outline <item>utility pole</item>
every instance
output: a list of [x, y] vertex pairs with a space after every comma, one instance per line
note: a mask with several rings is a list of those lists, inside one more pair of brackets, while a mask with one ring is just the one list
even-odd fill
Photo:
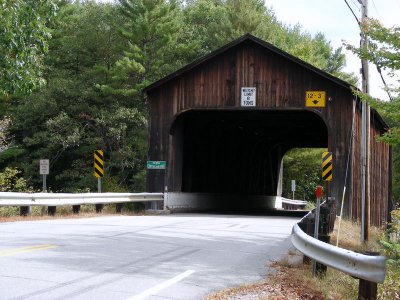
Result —
[[[361, 159], [362, 163], [361, 178], [361, 240], [363, 242], [368, 241], [370, 216], [370, 195], [369, 191], [370, 187], [369, 178], [369, 137], [370, 111], [369, 107], [364, 100], [362, 103], [362, 121], [361, 144]], [[368, 94], [369, 92], [369, 68], [367, 59], [362, 58], [361, 64], [362, 66], [361, 72], [362, 76], [362, 92]], [[359, 0], [362, 7], [362, 17], [361, 22], [363, 23], [368, 18], [368, 0]], [[362, 50], [368, 48], [368, 40], [364, 33], [361, 32], [361, 41], [360, 46]]]

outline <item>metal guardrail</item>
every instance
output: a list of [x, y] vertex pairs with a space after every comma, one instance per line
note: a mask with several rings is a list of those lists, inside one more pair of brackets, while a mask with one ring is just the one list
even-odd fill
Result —
[[386, 271], [386, 257], [382, 256], [371, 256], [358, 253], [335, 246], [318, 240], [310, 236], [302, 231], [298, 224], [295, 224], [292, 230], [291, 241], [295, 248], [307, 256], [327, 266], [334, 268], [357, 278], [366, 280], [371, 282], [380, 283], [384, 282]]
[[4, 192], [0, 192], [0, 206], [55, 206], [70, 205], [93, 204], [121, 203], [134, 202], [162, 201], [164, 197], [162, 193], [24, 193]]
[[282, 203], [294, 205], [298, 205], [303, 206], [307, 204], [307, 201], [299, 200], [295, 200], [282, 197]]
[[292, 210], [305, 209], [306, 205], [307, 205], [307, 201], [290, 199], [282, 197], [281, 198], [282, 208], [286, 210]]

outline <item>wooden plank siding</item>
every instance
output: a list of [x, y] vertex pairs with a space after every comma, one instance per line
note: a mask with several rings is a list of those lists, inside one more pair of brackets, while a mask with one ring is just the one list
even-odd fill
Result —
[[371, 184], [370, 187], [371, 215], [370, 220], [371, 224], [378, 226], [386, 226], [386, 220], [388, 213], [388, 202], [390, 198], [389, 189], [391, 179], [389, 175], [390, 161], [389, 156], [390, 150], [390, 146], [382, 142], [377, 141], [377, 137], [381, 136], [384, 132], [384, 130], [371, 115], [371, 120], [370, 141], [371, 145], [370, 156], [370, 180]]
[[[371, 122], [369, 138], [370, 138], [370, 154], [369, 161], [370, 183], [370, 224], [376, 226], [386, 226], [387, 217], [389, 208], [391, 180], [390, 170], [391, 160], [389, 156], [390, 150], [390, 146], [377, 140], [386, 130], [375, 116], [372, 110], [370, 118]], [[350, 216], [355, 220], [361, 220], [361, 167], [362, 163], [361, 154], [361, 132], [362, 118], [361, 103], [358, 101], [355, 119], [355, 129], [353, 153], [352, 176], [351, 203], [351, 207]]]
[[[346, 196], [345, 213], [356, 218], [360, 215], [359, 200], [360, 128], [360, 109], [356, 109], [355, 124], [354, 147], [350, 148], [351, 131], [354, 97], [351, 90], [351, 86], [317, 70], [308, 64], [299, 62], [287, 54], [283, 54], [268, 44], [264, 45], [258, 40], [250, 36], [184, 69], [151, 86], [146, 91], [150, 102], [149, 145], [149, 160], [166, 160], [168, 164], [167, 171], [149, 170], [147, 183], [149, 192], [159, 192], [164, 190], [164, 184], [171, 191], [182, 191], [183, 173], [193, 167], [195, 156], [189, 159], [191, 146], [187, 144], [184, 152], [185, 134], [191, 133], [206, 136], [209, 131], [210, 141], [219, 140], [221, 132], [213, 133], [211, 123], [218, 120], [214, 113], [225, 113], [224, 118], [228, 116], [226, 112], [235, 112], [238, 117], [246, 121], [246, 126], [253, 128], [251, 114], [254, 113], [254, 122], [258, 121], [267, 139], [267, 121], [272, 118], [271, 112], [293, 118], [292, 122], [301, 122], [305, 116], [319, 116], [306, 124], [297, 126], [308, 132], [284, 133], [293, 138], [293, 142], [282, 141], [277, 133], [271, 133], [275, 140], [271, 147], [263, 145], [257, 156], [271, 156], [269, 161], [281, 159], [287, 149], [303, 146], [301, 139], [308, 139], [306, 144], [323, 146], [334, 153], [334, 179], [330, 186], [330, 196], [335, 198], [337, 202], [341, 201], [349, 151], [352, 151], [348, 181], [349, 190]], [[387, 159], [389, 148], [381, 143], [373, 142], [371, 150], [371, 168], [374, 178], [371, 182], [371, 194], [374, 216], [370, 222], [380, 224], [386, 220], [387, 210], [387, 198], [390, 183], [388, 174], [389, 164]], [[309, 90], [326, 91], [327, 101], [325, 108], [305, 108], [305, 93]], [[244, 108], [240, 106], [241, 87], [257, 87], [256, 108]], [[221, 156], [207, 148], [201, 141], [197, 141], [208, 160], [215, 161]], [[276, 180], [275, 175], [271, 178], [261, 169], [257, 169], [254, 176], [258, 178], [253, 182], [260, 183], [264, 180]], [[233, 135], [226, 139], [230, 146], [253, 140]], [[382, 134], [381, 121], [371, 117], [373, 121], [371, 135]], [[265, 162], [265, 168], [271, 168], [273, 175], [278, 169], [279, 162], [270, 163], [266, 160], [260, 160]], [[208, 127], [192, 114], [188, 113], [197, 111], [207, 117]], [[185, 182], [190, 186], [194, 180], [201, 180], [194, 177]], [[218, 149], [227, 153], [234, 149]], [[227, 154], [227, 158], [234, 159], [233, 155]], [[311, 126], [326, 127], [321, 129]], [[288, 123], [292, 120], [282, 120]], [[279, 127], [273, 132], [279, 132]]]

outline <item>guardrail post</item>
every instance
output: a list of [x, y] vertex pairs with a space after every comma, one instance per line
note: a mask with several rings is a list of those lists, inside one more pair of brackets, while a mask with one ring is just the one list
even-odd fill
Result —
[[74, 215], [75, 214], [79, 214], [80, 213], [81, 205], [73, 205], [72, 207]]
[[95, 204], [96, 213], [101, 213], [104, 207], [104, 204]]
[[[377, 298], [377, 283], [361, 279], [360, 278], [359, 283], [359, 291], [358, 300], [376, 300]], [[362, 254], [374, 256], [378, 256], [381, 254], [378, 252], [363, 252]]]
[[122, 213], [123, 203], [117, 203], [116, 206], [116, 213]]
[[[322, 205], [320, 208], [319, 221], [319, 229], [318, 240], [322, 241], [323, 242], [328, 243], [330, 242], [330, 238], [329, 234], [330, 230], [330, 208]], [[327, 266], [318, 262], [316, 262], [316, 274], [319, 276], [325, 276], [327, 270]]]
[[[316, 263], [316, 274], [321, 277], [326, 275], [327, 267], [327, 266], [321, 263], [317, 262]], [[328, 243], [330, 242], [330, 236], [326, 234], [319, 234], [317, 239], [323, 242]]]
[[30, 207], [28, 206], [20, 206], [20, 216], [25, 216], [29, 215], [30, 211]]
[[[306, 219], [305, 217], [301, 223], [299, 223], [299, 227], [307, 234], [311, 236], [313, 236], [314, 232], [314, 221], [312, 218], [308, 217]], [[303, 264], [309, 264], [311, 263], [311, 259], [305, 255], [303, 257]]]
[[53, 216], [56, 214], [56, 206], [48, 206], [48, 215]]
[[377, 298], [377, 283], [372, 282], [361, 279], [360, 278], [359, 285], [359, 292], [358, 299], [361, 300], [376, 300]]

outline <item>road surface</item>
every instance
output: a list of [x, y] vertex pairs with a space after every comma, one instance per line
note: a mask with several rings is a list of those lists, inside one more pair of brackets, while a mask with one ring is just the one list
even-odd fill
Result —
[[128, 300], [151, 299], [201, 299], [208, 294], [225, 288], [261, 280], [269, 271], [266, 265], [269, 260], [277, 260], [286, 254], [290, 246], [289, 236], [293, 225], [298, 219], [289, 217], [188, 214], [178, 214], [161, 216], [119, 216], [77, 219], [61, 219], [4, 223], [0, 223], [0, 299], [35, 299], [39, 300], [52, 299], [99, 299]]

